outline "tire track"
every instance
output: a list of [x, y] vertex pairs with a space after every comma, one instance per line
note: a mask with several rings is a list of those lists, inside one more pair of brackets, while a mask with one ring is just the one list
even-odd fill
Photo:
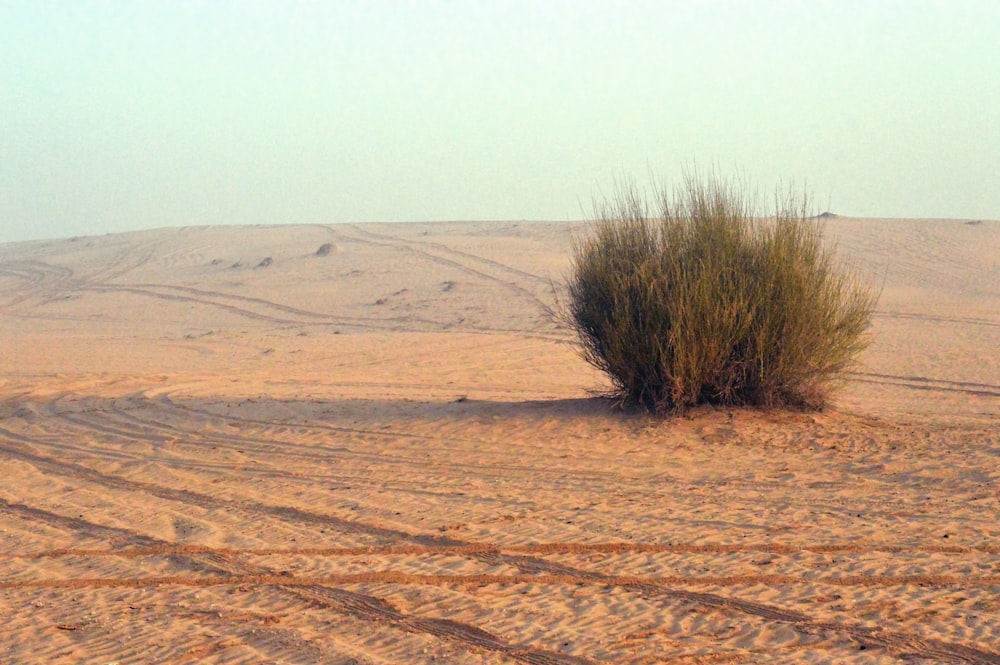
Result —
[[[244, 429], [236, 436], [220, 433], [219, 437], [230, 437], [224, 442], [210, 441], [212, 445], [242, 453], [258, 452], [264, 456], [277, 455], [296, 465], [306, 458], [317, 461], [316, 471], [329, 467], [332, 456], [353, 461], [376, 463], [389, 471], [378, 475], [388, 477], [393, 490], [419, 495], [434, 491], [406, 474], [408, 466], [415, 463], [419, 466], [427, 464], [426, 457], [382, 453], [358, 442], [352, 445], [324, 446], [303, 445], [293, 439], [308, 431], [327, 432], [374, 441], [381, 439], [450, 441], [442, 436], [412, 434], [400, 426], [391, 430], [358, 427], [346, 428], [310, 422], [309, 416], [297, 416], [303, 419], [280, 423], [296, 436], [274, 439], [256, 436]], [[481, 464], [462, 467], [467, 473], [487, 478], [504, 475], [511, 469], [518, 471], [531, 470], [532, 476], [544, 481], [544, 487], [550, 490], [579, 488], [583, 484], [608, 481], [620, 484], [627, 479], [596, 469], [581, 469], [579, 465], [567, 465], [557, 458], [550, 462], [542, 455], [540, 463], [526, 469], [484, 458]], [[204, 423], [238, 423], [271, 428], [276, 422], [230, 415], [208, 408], [190, 407], [181, 402], [174, 402], [167, 393], [145, 404], [158, 405], [164, 411], [161, 420], [178, 420], [178, 413], [186, 413], [180, 418], [194, 429], [176, 429], [169, 425], [165, 435], [188, 441], [194, 447], [191, 437], [208, 437]], [[907, 494], [871, 501], [866, 493], [853, 499], [848, 507], [835, 500], [817, 499], [815, 506], [837, 515], [851, 514], [863, 509], [866, 514], [891, 518], [898, 514], [907, 514], [913, 509], [912, 499]], [[781, 485], [779, 481], [746, 481], [736, 478], [726, 478], [724, 486], [741, 488], [742, 508], [749, 510], [755, 503], [748, 492], [770, 490]], [[373, 487], [372, 476], [338, 472], [334, 479], [344, 485]], [[95, 426], [104, 427], [110, 413], [121, 413], [130, 418], [138, 409], [123, 410], [116, 401], [107, 406], [103, 402], [95, 413], [105, 414]], [[475, 438], [454, 438], [451, 445], [463, 450], [479, 444]], [[433, 463], [446, 467], [447, 456], [438, 456]], [[518, 507], [538, 511], [539, 505], [522, 503]], [[273, 465], [268, 464], [276, 478], [283, 473]], [[657, 480], [672, 483], [680, 480], [662, 476]], [[453, 499], [455, 493], [446, 491], [438, 494]], [[93, 456], [94, 451], [80, 448], [79, 452]], [[301, 483], [303, 475], [298, 474], [291, 479]], [[984, 505], [978, 508], [987, 513], [992, 507]], [[262, 467], [253, 472], [266, 474]], [[313, 475], [318, 480], [329, 476]], [[381, 478], [375, 483], [382, 488]], [[74, 437], [61, 437], [68, 441]]]
[[[227, 435], [223, 433], [203, 433], [169, 428], [161, 423], [161, 434], [156, 434], [112, 426], [105, 423], [107, 413], [103, 411], [100, 420], [60, 412], [54, 416], [86, 433], [94, 431], [127, 441], [144, 441], [154, 446], [194, 435], [200, 438], [205, 444], [242, 452], [253, 450], [263, 454], [283, 457], [296, 461], [311, 459], [317, 462], [330, 462], [330, 455], [405, 467], [427, 462], [426, 457], [364, 452], [346, 445], [330, 446], [311, 446], [288, 441], [258, 437]], [[537, 476], [546, 475], [560, 480], [570, 476], [578, 481], [584, 479], [596, 481], [617, 478], [617, 474], [597, 470], [577, 471], [528, 465], [483, 463], [462, 463], [441, 459], [437, 464], [452, 469], [462, 469], [471, 474], [487, 471], [498, 474], [512, 471], [531, 472]], [[437, 437], [384, 430], [373, 430], [322, 425], [294, 425], [298, 428], [372, 438], [441, 440]], [[117, 450], [100, 449], [91, 445], [84, 447], [61, 443], [58, 448], [91, 455], [105, 454], [121, 460], [138, 461], [140, 457]], [[155, 427], [154, 422], [134, 418], [146, 428]], [[231, 420], [256, 424], [254, 420], [227, 418]], [[112, 411], [117, 415], [127, 415], [120, 411]], [[191, 462], [184, 462], [190, 468]]]
[[[294, 463], [310, 459], [322, 464], [329, 464], [332, 456], [396, 467], [399, 471], [393, 478], [408, 484], [400, 490], [419, 494], [427, 491], [423, 485], [402, 480], [407, 468], [414, 464], [426, 464], [427, 458], [364, 451], [358, 447], [343, 445], [334, 447], [305, 445], [290, 441], [243, 435], [238, 436], [219, 433], [208, 436], [203, 429], [181, 430], [151, 419], [140, 419], [132, 413], [135, 409], [124, 410], [113, 403], [100, 409], [101, 419], [81, 420], [88, 412], [73, 417], [53, 409], [52, 416], [74, 421], [84, 434], [91, 429], [119, 436], [126, 440], [147, 439], [153, 446], [158, 440], [143, 431], [135, 432], [131, 429], [110, 428], [106, 422], [111, 415], [135, 420], [143, 430], [149, 427], [162, 428], [162, 440], [186, 440], [195, 435], [206, 444], [241, 453], [253, 452], [282, 457]], [[465, 469], [469, 475], [502, 475], [510, 471], [530, 471], [534, 477], [547, 477], [550, 489], [578, 488], [581, 482], [622, 481], [616, 474], [599, 470], [568, 469], [558, 464], [529, 466], [491, 463], [484, 461], [474, 465], [451, 465], [446, 462], [435, 462], [451, 468]], [[442, 436], [430, 436], [379, 429], [350, 428], [304, 423], [287, 424], [291, 428], [357, 436], [367, 439], [409, 439], [443, 441]], [[174, 402], [166, 395], [160, 395], [160, 405], [168, 415], [180, 411], [216, 420], [272, 427], [274, 422], [218, 414], [210, 410], [183, 406]], [[872, 501], [859, 498], [854, 501], [848, 513], [864, 505], [869, 512], [904, 512], [912, 507], [905, 499]], [[727, 479], [725, 484], [763, 491], [779, 486], [779, 482], [744, 481]], [[336, 480], [367, 485], [372, 483], [371, 476], [351, 476], [338, 471]], [[272, 464], [253, 471], [301, 480], [301, 476], [286, 473]], [[92, 446], [87, 448], [60, 443], [59, 450], [74, 450], [89, 456], [99, 451]], [[455, 439], [451, 442], [460, 448], [478, 444], [474, 439]], [[832, 512], [845, 512], [845, 507], [835, 503], [816, 503], [827, 507]], [[116, 458], [138, 460], [135, 456], [128, 458], [119, 450], [110, 450], [107, 454]], [[379, 487], [388, 486], [379, 479]], [[187, 469], [196, 467], [187, 462]]]
[[[806, 553], [828, 554], [875, 553], [902, 554], [968, 554], [973, 553], [1000, 554], [1000, 545], [966, 546], [894, 546], [877, 543], [837, 543], [793, 546], [767, 543], [751, 544], [681, 544], [619, 543], [576, 543], [566, 542], [522, 545], [506, 545], [501, 548], [491, 544], [471, 543], [453, 546], [391, 545], [383, 546], [337, 547], [247, 548], [239, 549], [192, 545], [151, 546], [118, 550], [58, 549], [29, 553], [0, 553], [0, 559], [38, 559], [68, 557], [106, 557], [137, 558], [156, 555], [203, 553], [213, 553], [225, 556], [312, 556], [328, 557], [416, 555], [466, 555], [487, 552], [494, 553], [546, 555], [551, 554], [731, 554], [753, 553], [791, 555]], [[987, 574], [983, 579], [994, 577]]]
[[57, 283], [67, 281], [73, 277], [73, 271], [68, 268], [57, 266], [37, 260], [26, 260], [24, 261], [5, 261], [0, 264], [0, 274], [22, 280], [30, 287], [36, 287], [52, 281]]
[[[449, 619], [418, 616], [401, 611], [386, 600], [367, 594], [328, 586], [326, 581], [318, 578], [297, 583], [295, 578], [263, 566], [255, 566], [218, 554], [197, 552], [177, 556], [189, 567], [206, 570], [225, 577], [212, 579], [230, 579], [235, 586], [250, 584], [258, 586], [272, 586], [321, 608], [330, 609], [367, 622], [383, 625], [406, 632], [428, 634], [468, 648], [472, 647], [502, 654], [514, 660], [532, 665], [591, 665], [593, 661], [546, 650], [519, 646], [508, 642], [478, 627]], [[141, 540], [164, 546], [170, 543], [122, 529], [94, 524], [82, 519], [69, 517], [0, 499], [0, 508], [9, 513], [74, 530], [81, 530], [106, 536], [113, 535], [118, 539]], [[73, 580], [26, 582], [0, 582], [0, 589], [59, 588], [139, 588], [148, 586], [140, 579], [109, 579], [95, 584]], [[161, 583], [153, 585], [213, 586], [198, 584], [198, 578], [179, 576], [159, 578]]]
[[[334, 317], [328, 314], [306, 310], [260, 298], [197, 288], [166, 284], [146, 283], [111, 284], [101, 288], [113, 289], [123, 288], [155, 291], [159, 290], [181, 294], [178, 298], [190, 297], [201, 298], [198, 302], [207, 302], [203, 299], [214, 299], [247, 304], [277, 311], [296, 316], [315, 319], [324, 322], [330, 322]], [[350, 320], [362, 321], [366, 319], [348, 317], [339, 317], [335, 322]]]
[[[312, 311], [255, 297], [184, 286], [154, 283], [112, 283], [153, 260], [155, 245], [121, 250], [109, 260], [107, 268], [75, 280], [72, 271], [35, 261], [0, 263], [0, 273], [27, 280], [33, 288], [17, 297], [7, 305], [13, 305], [48, 291], [51, 299], [84, 292], [101, 293], [125, 293], [172, 302], [189, 303], [212, 307], [254, 320], [283, 325], [333, 325], [370, 330], [394, 331], [407, 330], [432, 332], [447, 329], [452, 322], [435, 320], [413, 315], [378, 317], [343, 316]], [[529, 298], [545, 311], [551, 309], [533, 293], [517, 284], [465, 266], [459, 261], [439, 257], [439, 261], [463, 271], [506, 286]], [[548, 334], [539, 331], [469, 326], [469, 331], [481, 334], [514, 333], [551, 341], [566, 341], [566, 335]], [[389, 242], [344, 236], [338, 233], [335, 237], [364, 243], [397, 247]], [[43, 291], [47, 276], [54, 273], [59, 275], [63, 288], [55, 289], [55, 284]], [[421, 254], [418, 249], [404, 245], [397, 248]], [[132, 261], [126, 259], [144, 249], [138, 258]], [[380, 237], [357, 228], [358, 233]]]
[[121, 249], [108, 261], [103, 269], [85, 276], [77, 276], [72, 269], [36, 260], [6, 262], [0, 263], [0, 274], [6, 272], [5, 267], [11, 267], [14, 274], [20, 271], [34, 290], [23, 294], [10, 304], [22, 302], [34, 296], [47, 296], [49, 302], [74, 295], [91, 287], [95, 287], [99, 282], [110, 280], [132, 271], [150, 261], [153, 255], [152, 251], [146, 251], [134, 262], [124, 265], [127, 258], [145, 248], [139, 247]]
[[[210, 306], [251, 319], [286, 325], [293, 325], [307, 323], [300, 320], [279, 317], [274, 315], [258, 312], [244, 307], [181, 295], [162, 293], [147, 289], [122, 285], [90, 285], [81, 288], [81, 290], [103, 293], [129, 293], [162, 300], [176, 302], [198, 304]], [[334, 320], [329, 323], [336, 323]]]
[[[280, 452], [280, 448], [291, 449], [296, 454], [316, 455], [318, 449], [324, 454], [335, 453], [346, 454], [358, 459], [373, 461], [413, 464], [426, 462], [426, 457], [395, 455], [388, 457], [383, 454], [365, 452], [342, 445], [332, 448], [320, 448], [289, 442], [241, 436], [235, 439], [240, 442], [247, 441], [266, 446], [267, 453]], [[608, 471], [559, 469], [527, 464], [513, 464], [467, 463], [447, 462], [450, 468], [467, 469], [471, 472], [486, 470], [497, 472], [518, 471], [529, 471], [533, 474], [596, 480], [618, 478], [617, 474]], [[439, 442], [443, 440], [441, 436], [381, 429], [376, 430], [357, 427], [348, 427], [307, 423], [294, 423], [287, 426], [305, 430], [357, 436], [370, 439], [419, 440]], [[178, 404], [163, 394], [160, 398], [163, 410], [191, 414], [205, 418], [257, 425], [268, 428], [276, 426], [273, 421], [223, 415], [208, 410]], [[447, 441], [457, 446], [479, 445], [477, 440], [448, 437]], [[183, 430], [176, 430], [177, 434], [186, 435], [192, 434]]]
[[[382, 247], [387, 247], [416, 255], [424, 259], [497, 284], [531, 302], [544, 313], [548, 323], [558, 324], [551, 306], [543, 301], [533, 292], [512, 280], [507, 280], [458, 260], [437, 254], [426, 249], [426, 244], [371, 232], [352, 224], [349, 228], [362, 237], [348, 238], [355, 241]], [[473, 255], [448, 249], [447, 253], [456, 254], [467, 260], [471, 258], [497, 266], [503, 265]], [[536, 276], [503, 266], [505, 270], [520, 276], [526, 275], [538, 280]]]
[[[313, 325], [318, 324], [352, 326], [366, 329], [387, 330], [405, 329], [409, 324], [420, 324], [432, 330], [440, 329], [446, 322], [409, 316], [380, 318], [339, 316], [311, 311], [259, 298], [177, 285], [146, 283], [111, 283], [150, 262], [154, 256], [155, 244], [146, 247], [128, 248], [118, 251], [101, 271], [75, 279], [72, 270], [37, 261], [11, 261], [0, 263], [0, 275], [6, 274], [26, 281], [32, 290], [22, 294], [6, 305], [10, 306], [47, 292], [51, 298], [83, 292], [110, 293], [129, 293], [162, 300], [211, 306], [252, 319], [285, 325]], [[141, 251], [141, 255], [133, 261], [126, 260]]]
[[994, 320], [971, 317], [950, 317], [916, 313], [897, 312], [889, 311], [876, 311], [873, 316], [878, 317], [898, 319], [907, 319], [925, 322], [942, 323], [996, 327], [1000, 327], [1000, 322]]
[[[787, 625], [806, 632], [834, 632], [869, 645], [882, 647], [897, 654], [933, 658], [946, 662], [1000, 665], [1000, 653], [962, 644], [920, 637], [909, 633], [871, 628], [852, 622], [820, 622], [803, 613], [767, 604], [705, 592], [663, 587], [645, 582], [629, 583], [625, 588], [652, 602], [667, 600], [690, 602], [707, 608], [739, 613]], [[63, 462], [24, 450], [32, 442], [27, 438], [0, 428], [0, 435], [8, 439], [0, 447], [7, 455], [31, 464], [40, 470], [132, 492], [144, 492], [164, 499], [210, 508], [227, 508], [251, 513], [256, 512], [312, 525], [319, 524], [351, 533], [368, 535], [425, 546], [466, 546], [474, 544], [453, 538], [413, 533], [284, 506], [275, 506], [247, 500], [237, 501], [218, 498], [184, 489], [178, 490], [103, 474], [78, 464]], [[470, 552], [468, 557], [488, 564], [514, 566], [524, 575], [575, 578], [589, 583], [614, 586], [615, 576], [580, 569], [528, 555], [506, 554], [494, 548], [488, 551]], [[467, 635], [457, 628], [450, 632], [450, 624], [437, 620], [430, 623], [402, 624], [398, 610], [387, 609], [384, 601], [342, 590], [305, 586], [315, 593], [334, 597], [329, 600], [330, 606], [339, 610], [349, 608], [377, 621], [393, 622], [424, 631], [431, 629], [455, 635], [454, 639], [476, 643], [478, 633]], [[515, 653], [503, 652], [524, 662], [538, 663], [582, 661], [538, 660], [528, 660]], [[229, 569], [229, 574], [245, 574], [249, 571]], [[499, 647], [488, 640], [483, 648]], [[268, 574], [272, 572], [261, 569], [252, 572]]]
[[4, 306], [11, 307], [26, 301], [36, 296], [41, 296], [56, 289], [58, 285], [73, 280], [73, 271], [68, 268], [53, 265], [37, 260], [26, 261], [8, 261], [0, 263], [0, 275], [5, 275], [23, 281], [13, 298], [6, 302]]
[[[181, 430], [165, 426], [158, 432], [149, 432], [153, 422], [136, 419], [135, 423], [148, 423], [142, 431], [109, 426], [104, 418], [56, 415], [68, 425], [67, 432], [78, 432], [83, 435], [99, 432], [107, 437], [131, 443], [139, 441], [156, 448], [166, 445], [173, 451], [185, 448], [194, 449], [209, 447], [246, 455], [248, 464], [241, 467], [240, 474], [283, 479], [294, 482], [322, 480], [337, 486], [369, 486], [403, 493], [454, 499], [454, 492], [429, 490], [426, 484], [406, 479], [404, 471], [422, 459], [397, 455], [389, 456], [363, 452], [346, 446], [310, 446], [282, 440]], [[43, 444], [48, 448], [122, 463], [161, 462], [170, 468], [225, 476], [232, 473], [234, 461], [211, 462], [201, 458], [180, 454], [151, 458], [140, 453], [130, 454], [119, 448], [100, 446], [93, 442], [82, 444], [69, 443], [80, 437], [63, 437], [58, 444]], [[371, 474], [351, 474], [338, 467], [328, 473], [320, 471], [338, 459], [375, 462], [399, 469], [389, 478], [373, 478]], [[298, 465], [311, 460], [316, 464], [307, 473], [266, 461], [257, 458], [278, 457]], [[498, 499], [482, 497], [477, 499], [481, 503], [493, 504], [502, 503]], [[468, 466], [469, 473], [479, 471], [480, 467]], [[104, 416], [113, 415], [110, 409]], [[36, 437], [34, 445], [41, 445]], [[567, 480], [566, 486], [575, 484]], [[127, 415], [118, 411], [117, 416]]]
[[[152, 446], [168, 444], [175, 448], [199, 448], [210, 447], [248, 455], [252, 453], [268, 457], [278, 457], [298, 464], [310, 460], [318, 464], [329, 465], [332, 460], [344, 458], [360, 461], [378, 462], [401, 469], [390, 478], [373, 478], [371, 474], [351, 474], [339, 467], [328, 475], [311, 470], [307, 477], [356, 486], [363, 485], [401, 492], [438, 497], [454, 498], [454, 492], [429, 490], [424, 483], [405, 479], [403, 472], [415, 462], [424, 461], [413, 457], [369, 453], [346, 446], [306, 445], [280, 439], [231, 435], [220, 432], [195, 431], [179, 429], [152, 419], [143, 419], [113, 406], [101, 411], [102, 418], [59, 414], [52, 415], [77, 428], [83, 434], [94, 431], [129, 442], [140, 441]], [[101, 447], [93, 444], [81, 445], [60, 442], [57, 449], [90, 456], [97, 454], [123, 462], [152, 461], [145, 457], [126, 453], [118, 449]], [[213, 463], [189, 457], [177, 456], [162, 459], [173, 468], [229, 474], [232, 470], [232, 461]], [[241, 473], [302, 481], [303, 473], [269, 463], [263, 464], [257, 459], [252, 459], [253, 466], [243, 467]], [[478, 497], [479, 502], [500, 503], [497, 499]], [[120, 428], [106, 424], [113, 418], [119, 418]], [[125, 429], [128, 423], [121, 423], [122, 418], [134, 424], [135, 429]], [[482, 467], [468, 467], [470, 471], [479, 471]]]
[[[304, 524], [334, 527], [343, 532], [358, 535], [372, 535], [392, 540], [410, 536], [407, 532], [363, 524], [326, 514], [314, 513], [293, 507], [275, 506], [249, 500], [223, 499], [185, 489], [176, 489], [102, 473], [81, 464], [60, 460], [31, 452], [30, 446], [37, 444], [31, 439], [0, 427], [0, 435], [8, 440], [0, 443], [0, 450], [7, 456], [30, 464], [38, 470], [63, 476], [126, 492], [141, 492], [166, 500], [208, 509], [226, 508], [243, 512], [254, 511], [283, 519], [290, 519]], [[435, 542], [433, 537], [428, 544]]]
[[[609, 575], [596, 580], [569, 574], [517, 575], [473, 574], [436, 575], [407, 573], [399, 571], [372, 571], [374, 572], [300, 576], [284, 574], [251, 573], [209, 577], [167, 576], [132, 578], [84, 578], [0, 582], [0, 589], [111, 588], [154, 588], [162, 586], [208, 587], [245, 585], [290, 587], [307, 586], [336, 586], [366, 584], [390, 584], [451, 587], [458, 586], [508, 586], [530, 584], [557, 586], [598, 586], [612, 588], [695, 586], [725, 587], [758, 585], [781, 586], [807, 583], [828, 586], [865, 588], [911, 586], [938, 588], [951, 587], [967, 588], [1000, 586], [1000, 575], [975, 576], [953, 575], [897, 575], [826, 577], [809, 578], [788, 575], [674, 576], [653, 577]], [[194, 551], [186, 555], [175, 554], [174, 556], [190, 556], [202, 553]]]
[[357, 225], [350, 225], [354, 230], [375, 239], [383, 239], [393, 242], [404, 243], [420, 247], [431, 247], [440, 252], [482, 264], [490, 268], [511, 274], [516, 277], [526, 278], [542, 286], [549, 286], [552, 281], [533, 273], [525, 271], [485, 257], [449, 247], [443, 243], [427, 241], [413, 240], [376, 232], [361, 228]]
[[[134, 271], [150, 262], [153, 258], [155, 245], [147, 245], [124, 249], [109, 266], [100, 272], [87, 276], [86, 283], [92, 283], [96, 281], [108, 282]], [[126, 265], [124, 260], [131, 255], [136, 255], [140, 249], [142, 253], [138, 259]]]
[[[615, 473], [594, 469], [583, 471], [576, 467], [567, 468], [558, 463], [550, 465], [537, 463], [531, 466], [504, 464], [490, 464], [485, 461], [469, 467], [469, 471], [473, 473], [484, 470], [500, 473], [511, 470], [520, 471], [529, 470], [533, 477], [549, 476], [553, 487], [559, 486], [560, 481], [566, 481], [563, 485], [569, 487], [579, 487], [580, 481], [589, 480], [599, 481], [603, 479], [620, 481], [621, 477]], [[352, 435], [376, 439], [411, 439], [432, 441], [439, 445], [444, 441], [465, 451], [470, 446], [479, 447], [479, 441], [473, 438], [446, 437], [440, 434], [427, 435], [383, 429], [350, 428], [310, 423], [295, 423], [294, 427], [306, 430]], [[274, 427], [274, 421], [219, 414], [208, 409], [188, 406], [173, 401], [167, 394], [159, 396], [163, 409], [168, 412], [183, 412], [191, 415], [264, 427]], [[913, 505], [903, 498], [895, 501], [887, 499], [872, 500], [860, 497], [853, 500], [852, 506], [864, 506], [871, 510], [906, 511]], [[744, 480], [736, 478], [727, 478], [724, 483], [728, 486], [738, 486], [750, 490], [766, 491], [782, 485], [779, 481]], [[366, 453], [344, 446], [333, 450], [375, 462], [385, 462], [390, 458], [384, 454]], [[834, 512], [844, 512], [844, 506], [837, 503], [816, 503]], [[405, 458], [407, 462], [427, 463], [425, 458]], [[659, 479], [664, 482], [679, 482], [661, 473]], [[400, 456], [392, 456], [392, 460], [405, 459]], [[308, 454], [310, 447], [306, 446], [304, 453]], [[289, 442], [292, 447], [302, 445]], [[542, 453], [534, 451], [536, 458]], [[448, 446], [439, 446], [446, 451]]]
[[[709, 593], [663, 588], [644, 582], [638, 582], [627, 587], [648, 600], [669, 599], [686, 601], [722, 611], [733, 611], [775, 622], [788, 624], [798, 630], [814, 633], [831, 632], [847, 636], [866, 645], [884, 648], [903, 657], [937, 658], [941, 662], [970, 663], [996, 665], [1000, 663], [1000, 653], [958, 643], [921, 637], [900, 631], [892, 631], [880, 628], [871, 628], [851, 622], [821, 622], [799, 612], [761, 603]], [[514, 565], [523, 571], [572, 576], [577, 575], [590, 582], [607, 583], [612, 577], [605, 574], [578, 570], [559, 564], [524, 556], [499, 555], [498, 559], [504, 563]]]
[[[212, 307], [254, 320], [265, 321], [285, 326], [333, 325], [358, 328], [365, 330], [398, 331], [438, 331], [446, 326], [447, 322], [428, 319], [415, 316], [393, 316], [381, 318], [337, 316], [311, 312], [256, 298], [250, 298], [217, 292], [206, 292], [200, 297], [188, 294], [186, 288], [157, 285], [140, 286], [128, 285], [87, 285], [78, 290], [105, 293], [128, 293], [171, 302], [188, 303]], [[156, 288], [182, 293], [159, 292]], [[251, 309], [250, 305], [258, 305], [262, 310]], [[281, 314], [288, 314], [300, 318], [290, 318]], [[268, 312], [274, 309], [276, 313]]]
[[980, 397], [1000, 397], [1000, 385], [953, 381], [914, 376], [903, 376], [877, 373], [857, 372], [850, 372], [845, 374], [858, 382], [902, 387], [914, 390], [921, 390], [939, 392], [955, 392]]
[[[159, 461], [173, 468], [224, 475], [232, 471], [232, 461], [211, 462], [196, 454], [184, 456], [178, 449], [218, 448], [248, 456], [249, 465], [240, 469], [246, 475], [279, 478], [301, 483], [303, 479], [324, 480], [343, 486], [371, 486], [410, 494], [456, 498], [453, 491], [437, 491], [423, 483], [407, 479], [406, 470], [427, 460], [418, 456], [388, 455], [365, 451], [362, 447], [299, 444], [293, 441], [207, 431], [204, 427], [180, 429], [151, 418], [138, 418], [133, 412], [149, 404], [122, 408], [117, 400], [101, 404], [97, 410], [91, 405], [82, 408], [60, 410], [57, 399], [48, 406], [47, 415], [66, 424], [68, 428], [41, 434], [36, 432], [31, 440], [33, 444], [60, 451], [60, 455], [70, 452], [89, 457], [114, 460], [121, 463]], [[373, 478], [371, 474], [349, 474], [338, 463], [328, 475], [321, 472], [339, 459], [380, 464], [396, 469], [387, 474], [388, 478]], [[126, 448], [100, 446], [95, 433], [130, 444], [142, 442], [156, 449], [169, 445], [170, 454], [152, 459], [141, 452], [129, 453]], [[592, 474], [566, 474], [554, 469], [544, 469], [553, 484], [562, 487], [577, 486], [580, 479], [599, 480]], [[501, 474], [511, 470], [511, 465], [461, 465], [447, 464], [451, 468], [464, 469], [468, 475], [489, 472]], [[357, 430], [353, 434], [387, 435], [385, 431]], [[286, 459], [290, 465], [276, 464], [262, 459], [275, 457]], [[488, 504], [500, 503], [498, 499], [483, 496], [479, 501]], [[314, 462], [305, 476], [300, 469], [305, 461]], [[306, 425], [293, 425], [289, 429], [313, 429]]]

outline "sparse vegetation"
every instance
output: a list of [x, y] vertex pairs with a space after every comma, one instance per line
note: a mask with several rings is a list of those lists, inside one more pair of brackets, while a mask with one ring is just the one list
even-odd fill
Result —
[[656, 216], [649, 215], [647, 201], [631, 184], [620, 188], [613, 199], [597, 203], [594, 231], [575, 245], [566, 318], [579, 337], [584, 358], [611, 378], [615, 395], [624, 403], [633, 403], [660, 414], [677, 411], [697, 404], [822, 407], [830, 385], [868, 344], [866, 332], [878, 293], [835, 262], [832, 250], [823, 243], [821, 224], [807, 216], [807, 198], [778, 192], [775, 214], [767, 215], [744, 183], [689, 174], [680, 188], [660, 191]]

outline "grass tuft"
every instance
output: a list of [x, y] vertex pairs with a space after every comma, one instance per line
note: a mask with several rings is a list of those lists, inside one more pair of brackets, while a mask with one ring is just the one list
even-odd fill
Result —
[[767, 215], [746, 186], [716, 177], [687, 176], [679, 188], [661, 191], [655, 216], [650, 214], [647, 200], [631, 185], [620, 186], [614, 198], [595, 204], [596, 221], [589, 237], [575, 242], [566, 318], [579, 337], [583, 358], [610, 377], [617, 398], [656, 413], [670, 413], [700, 404], [821, 408], [832, 382], [842, 374], [869, 342], [866, 332], [877, 301], [877, 291], [835, 263], [832, 249], [824, 245], [820, 223], [807, 217], [807, 198], [777, 194], [775, 214]]

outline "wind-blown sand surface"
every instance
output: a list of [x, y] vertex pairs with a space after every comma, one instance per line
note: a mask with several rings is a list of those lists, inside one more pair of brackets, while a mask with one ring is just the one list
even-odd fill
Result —
[[871, 346], [828, 410], [817, 414], [705, 410], [667, 421], [621, 412], [587, 392], [606, 385], [577, 355], [569, 333], [550, 316], [579, 224], [493, 223], [181, 228], [0, 246], [0, 663], [638, 663], [927, 662], [1000, 663], [1000, 222], [830, 219], [823, 222], [844, 257], [884, 285]]

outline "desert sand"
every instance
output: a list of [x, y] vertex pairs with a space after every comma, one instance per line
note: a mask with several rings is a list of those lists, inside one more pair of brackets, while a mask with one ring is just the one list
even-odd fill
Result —
[[1000, 222], [968, 220], [874, 220], [833, 217], [822, 221], [841, 256], [883, 288], [869, 348], [822, 413], [703, 409], [667, 420], [617, 410], [598, 395], [607, 382], [579, 358], [570, 332], [553, 317], [579, 223], [454, 223], [182, 228], [0, 245], [0, 663], [964, 663], [1000, 663]]

